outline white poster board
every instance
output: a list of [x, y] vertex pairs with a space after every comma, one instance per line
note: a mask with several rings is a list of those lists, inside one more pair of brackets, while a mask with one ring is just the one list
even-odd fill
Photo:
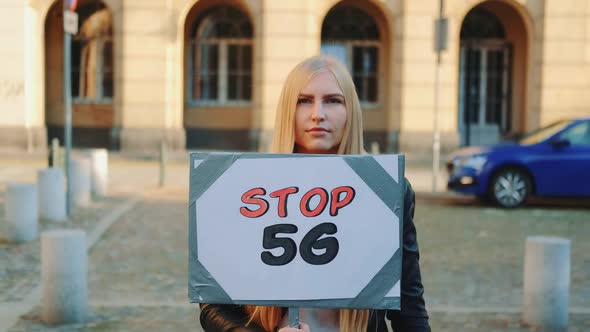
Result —
[[330, 156], [247, 154], [215, 154], [193, 153], [191, 157], [189, 211], [189, 248], [190, 266], [189, 295], [191, 302], [210, 303], [226, 303], [313, 307], [333, 307], [399, 309], [401, 266], [400, 236], [403, 217], [403, 156], [394, 155]]

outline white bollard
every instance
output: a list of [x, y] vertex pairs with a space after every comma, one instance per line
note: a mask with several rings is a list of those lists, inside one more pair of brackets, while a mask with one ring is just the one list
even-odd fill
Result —
[[61, 168], [52, 167], [45, 169], [39, 170], [37, 180], [38, 190], [39, 216], [40, 218], [58, 222], [67, 220], [66, 209], [65, 177]]
[[81, 323], [87, 319], [88, 298], [87, 275], [87, 245], [86, 234], [80, 230], [55, 230], [41, 233], [41, 266], [42, 298], [41, 319], [47, 324]]
[[89, 152], [89, 157], [91, 161], [91, 184], [92, 192], [95, 197], [103, 197], [107, 195], [108, 181], [108, 151], [105, 149], [90, 149]]
[[571, 241], [563, 238], [539, 236], [527, 237], [526, 242], [524, 272], [523, 321], [531, 326], [556, 330], [565, 329], [568, 324], [568, 316], [570, 273], [570, 253]]
[[378, 142], [377, 142], [372, 142], [371, 145], [371, 154], [379, 154], [379, 149], [380, 151], [379, 144]]
[[38, 232], [38, 202], [37, 189], [34, 184], [23, 184], [9, 184], [7, 188], [5, 214], [7, 225], [6, 229], [8, 240], [12, 242], [26, 242], [37, 238]]
[[72, 184], [71, 183], [72, 199], [73, 206], [84, 206], [89, 204], [91, 200], [91, 167], [90, 160], [86, 158], [80, 158], [76, 159], [72, 159], [70, 173]]

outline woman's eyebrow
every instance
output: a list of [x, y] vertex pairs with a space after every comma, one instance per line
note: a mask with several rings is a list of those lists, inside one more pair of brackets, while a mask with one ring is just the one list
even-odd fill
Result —
[[327, 94], [323, 96], [324, 98], [339, 97], [344, 98], [344, 96], [342, 94], [338, 93], [333, 93], [331, 94]]

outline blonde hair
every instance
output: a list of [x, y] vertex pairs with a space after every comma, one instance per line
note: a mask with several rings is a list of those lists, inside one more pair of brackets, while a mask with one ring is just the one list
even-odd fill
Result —
[[[346, 67], [337, 60], [326, 56], [314, 56], [299, 63], [288, 75], [283, 87], [277, 106], [271, 152], [276, 153], [293, 153], [295, 144], [295, 111], [300, 92], [316, 74], [325, 71], [332, 73], [344, 95], [347, 114], [347, 120], [343, 137], [338, 149], [338, 154], [364, 154], [362, 116], [360, 104], [353, 81]], [[267, 331], [273, 331], [281, 323], [284, 313], [284, 308], [278, 307], [256, 306], [244, 306], [250, 319], [248, 324], [255, 323]], [[339, 323], [340, 331], [351, 332], [366, 331], [369, 318], [369, 310], [339, 309]]]
[[[254, 323], [261, 327], [266, 331], [271, 332], [275, 330], [279, 325], [283, 318], [284, 311], [282, 307], [256, 306], [248, 306], [250, 305], [244, 307], [250, 318], [247, 325]], [[367, 329], [369, 317], [369, 310], [347, 309], [339, 309], [339, 328], [341, 332], [353, 332], [366, 331]]]
[[342, 140], [339, 145], [338, 154], [363, 154], [363, 135], [362, 114], [360, 104], [353, 81], [346, 67], [334, 58], [326, 56], [314, 56], [301, 62], [289, 73], [284, 84], [277, 106], [271, 152], [276, 153], [294, 153], [295, 137], [294, 131], [295, 125], [295, 114], [299, 93], [316, 74], [327, 70], [333, 75], [344, 95], [347, 116], [347, 120]]

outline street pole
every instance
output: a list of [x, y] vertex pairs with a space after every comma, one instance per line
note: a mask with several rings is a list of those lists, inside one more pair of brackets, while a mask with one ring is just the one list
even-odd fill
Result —
[[433, 151], [432, 178], [432, 192], [437, 193], [437, 186], [440, 163], [440, 139], [439, 116], [439, 89], [441, 66], [441, 54], [444, 49], [446, 49], [446, 30], [447, 26], [446, 21], [443, 16], [444, 0], [440, 0], [439, 9], [439, 15], [435, 25], [435, 42], [436, 58], [435, 75], [434, 108], [433, 139], [433, 143], [432, 147]]
[[64, 78], [63, 83], [65, 115], [64, 135], [65, 147], [65, 162], [66, 184], [66, 208], [67, 216], [70, 217], [72, 209], [72, 191], [70, 161], [72, 138], [72, 107], [71, 84], [71, 34], [65, 30], [65, 23], [66, 17], [65, 13], [70, 10], [68, 0], [63, 0], [64, 22]]

